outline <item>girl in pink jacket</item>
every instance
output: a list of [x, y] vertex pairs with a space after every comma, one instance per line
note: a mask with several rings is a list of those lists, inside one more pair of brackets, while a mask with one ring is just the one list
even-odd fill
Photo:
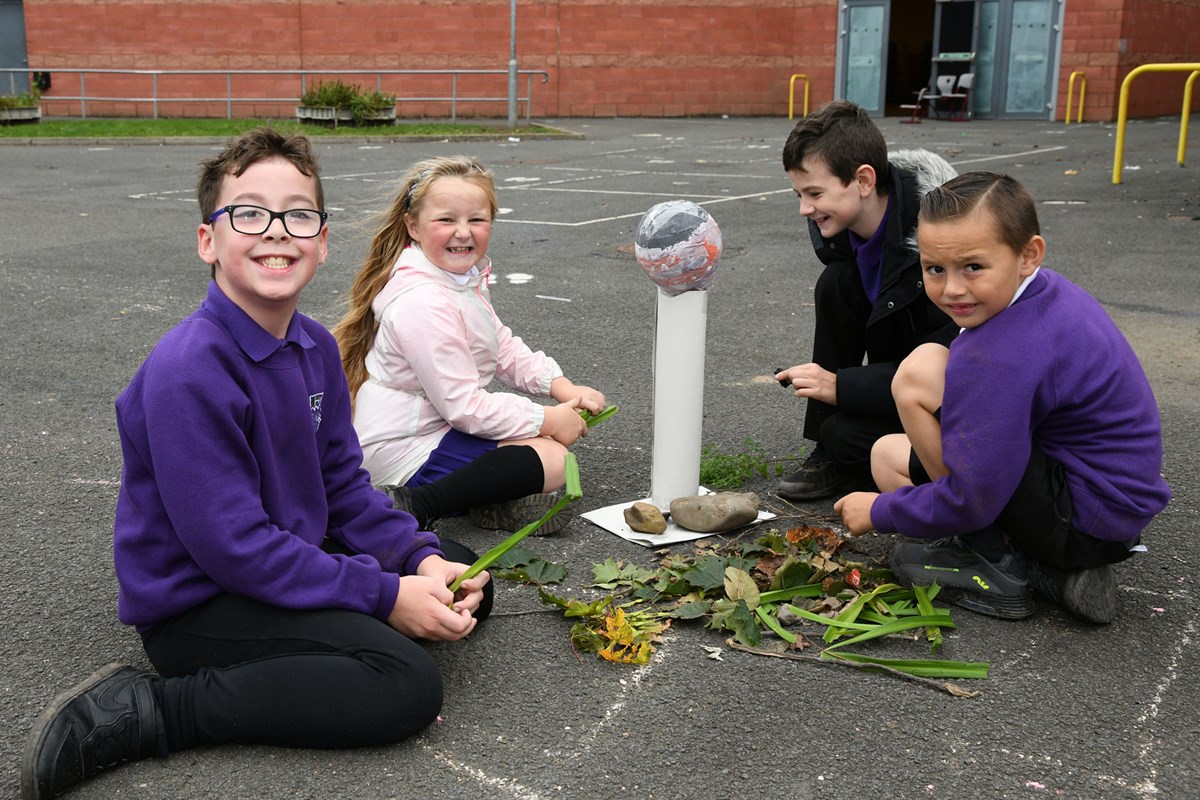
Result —
[[[423, 528], [437, 518], [470, 511], [472, 521], [482, 527], [515, 530], [543, 515], [553, 503], [551, 493], [563, 486], [566, 449], [588, 430], [578, 410], [599, 413], [606, 405], [602, 392], [569, 381], [553, 358], [530, 348], [498, 319], [489, 301], [487, 248], [498, 205], [492, 174], [471, 157], [425, 159], [411, 168], [372, 242], [365, 263], [351, 289], [350, 310], [334, 329], [354, 403], [354, 424], [373, 483], [388, 492], [397, 506], [414, 513]], [[560, 513], [541, 532], [560, 530], [568, 518]], [[522, 394], [487, 391], [493, 379]], [[537, 403], [528, 396], [553, 398], [557, 405]]]

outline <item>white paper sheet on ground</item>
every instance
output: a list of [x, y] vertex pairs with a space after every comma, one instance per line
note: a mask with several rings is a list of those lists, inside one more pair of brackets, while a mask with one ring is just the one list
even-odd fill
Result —
[[[597, 509], [580, 515], [584, 519], [636, 544], [647, 547], [659, 547], [703, 538], [720, 534], [691, 531], [674, 524], [669, 517], [666, 531], [661, 534], [649, 534], [632, 530], [624, 520], [624, 510], [637, 501], [630, 501]], [[756, 521], [750, 524], [757, 524], [776, 517], [774, 513], [760, 510]], [[699, 494], [708, 494], [712, 492], [701, 486]], [[648, 497], [639, 501], [653, 503]]]

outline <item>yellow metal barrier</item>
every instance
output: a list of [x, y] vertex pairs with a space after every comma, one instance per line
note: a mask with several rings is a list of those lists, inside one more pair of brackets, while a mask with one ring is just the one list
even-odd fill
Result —
[[1156, 63], [1142, 65], [1132, 69], [1123, 80], [1120, 92], [1115, 151], [1112, 178], [1113, 185], [1121, 184], [1126, 121], [1127, 123], [1128, 98], [1131, 82], [1139, 75], [1149, 72], [1178, 72], [1189, 71], [1194, 73], [1189, 78], [1185, 87], [1183, 113], [1178, 153], [1178, 163], [1182, 166], [1186, 144], [1187, 124], [1190, 113], [1192, 86], [1196, 72], [1200, 70], [1200, 63]]
[[1184, 166], [1188, 127], [1192, 102], [1193, 85], [1200, 74], [1200, 71], [1193, 71], [1186, 82], [1185, 87], [1182, 111], [1180, 133], [1177, 156], [1177, 161], [1180, 166]]
[[809, 89], [808, 76], [805, 74], [792, 74], [789, 86], [789, 110], [788, 119], [791, 120], [794, 116], [795, 85], [796, 79], [804, 79], [804, 87], [803, 116], [807, 117], [809, 106]]
[[1070, 124], [1071, 111], [1072, 105], [1072, 98], [1076, 77], [1082, 78], [1079, 99], [1077, 124], [1082, 122], [1084, 103], [1086, 88], [1086, 75], [1081, 71], [1073, 71], [1069, 77], [1068, 92], [1065, 115], [1065, 124]]

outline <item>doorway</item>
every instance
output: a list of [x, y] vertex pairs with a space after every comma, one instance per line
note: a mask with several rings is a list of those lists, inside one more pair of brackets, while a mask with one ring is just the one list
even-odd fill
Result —
[[[28, 67], [27, 47], [24, 23], [22, 0], [0, 0], [0, 68], [8, 68], [23, 69]], [[30, 87], [28, 71], [8, 73], [0, 73], [0, 94], [15, 95], [28, 92]]]
[[854, 101], [874, 116], [898, 115], [900, 104], [911, 103], [920, 87], [933, 86], [937, 75], [974, 73], [970, 104], [972, 115], [986, 118], [1049, 119], [1055, 105], [1057, 84], [1055, 80], [1061, 42], [1062, 0], [843, 0], [840, 7], [834, 96]]

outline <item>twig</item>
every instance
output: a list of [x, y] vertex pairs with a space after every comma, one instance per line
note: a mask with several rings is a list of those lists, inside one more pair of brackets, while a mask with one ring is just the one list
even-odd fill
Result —
[[561, 613], [559, 608], [544, 608], [525, 610], [498, 612], [491, 613], [488, 618], [508, 616], [517, 616], [542, 613]]
[[836, 664], [860, 670], [879, 671], [934, 689], [945, 692], [955, 697], [970, 698], [978, 696], [981, 692], [967, 690], [955, 684], [912, 675], [883, 665], [861, 663], [835, 658], [826, 659], [816, 656], [792, 653], [779, 653], [743, 645], [731, 638], [726, 641], [727, 646], [731, 649], [757, 655], [824, 664]]

